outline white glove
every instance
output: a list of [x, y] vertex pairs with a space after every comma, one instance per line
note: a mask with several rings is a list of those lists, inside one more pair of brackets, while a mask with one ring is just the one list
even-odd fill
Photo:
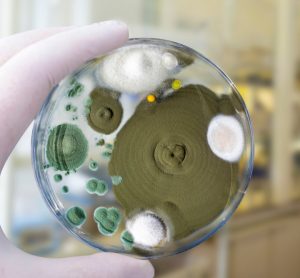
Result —
[[[21, 136], [39, 110], [49, 91], [65, 76], [87, 61], [95, 57], [120, 46], [128, 40], [128, 29], [124, 23], [115, 21], [107, 21], [82, 27], [66, 27], [32, 31], [14, 35], [0, 40], [0, 149], [0, 171], [6, 160]], [[88, 256], [60, 259], [48, 259], [27, 254], [18, 249], [7, 240], [0, 227], [0, 278], [43, 277], [55, 278], [60, 277], [99, 277], [120, 278], [124, 277], [133, 278], [146, 278], [154, 276], [154, 270], [149, 262], [111, 253], [100, 253]]]

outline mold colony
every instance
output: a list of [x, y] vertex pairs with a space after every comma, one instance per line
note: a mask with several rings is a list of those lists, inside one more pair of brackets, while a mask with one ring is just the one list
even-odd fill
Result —
[[[206, 135], [210, 121], [219, 114], [222, 106], [228, 106], [227, 102], [221, 104], [212, 91], [199, 85], [186, 85], [156, 105], [150, 105], [146, 102], [142, 102], [136, 109], [134, 114], [127, 122], [117, 135], [111, 159], [109, 165], [109, 171], [111, 175], [120, 175], [123, 180], [120, 186], [114, 188], [115, 195], [128, 216], [140, 208], [152, 211], [159, 215], [159, 211], [164, 212], [172, 226], [172, 233], [175, 240], [187, 236], [200, 227], [204, 226], [221, 213], [228, 201], [231, 189], [231, 179], [237, 176], [237, 165], [228, 162], [215, 155], [208, 145], [215, 145], [215, 141], [207, 142]], [[233, 106], [225, 109], [234, 113]], [[223, 139], [226, 132], [231, 134], [231, 130], [224, 130]], [[230, 154], [229, 146], [225, 151]]]
[[51, 130], [48, 140], [47, 147], [47, 155], [48, 161], [50, 166], [54, 167], [55, 169], [69, 172], [78, 168], [82, 165], [85, 160], [87, 156], [88, 144], [87, 140], [81, 130], [75, 125], [63, 124], [58, 126]]
[[90, 112], [88, 115], [88, 122], [91, 127], [95, 130], [100, 133], [109, 134], [113, 132], [119, 125], [121, 120], [123, 111], [120, 103], [117, 98], [112, 97], [114, 94], [119, 95], [119, 93], [111, 90], [101, 88], [97, 88], [91, 92], [91, 98], [92, 100], [90, 108]]
[[[238, 163], [242, 156], [245, 148], [244, 129], [230, 95], [218, 95], [206, 87], [179, 74], [196, 62], [194, 56], [175, 49], [167, 50], [152, 46], [138, 45], [124, 48], [96, 61], [92, 66], [93, 87], [86, 88], [83, 78], [78, 74], [70, 79], [63, 93], [63, 113], [78, 113], [72, 115], [72, 123], [68, 121], [58, 124], [50, 130], [45, 151], [47, 159], [45, 171], [53, 167], [55, 173], [52, 179], [59, 184], [63, 181], [63, 174], [77, 176], [83, 168], [87, 181], [81, 185], [89, 196], [97, 198], [98, 205], [93, 209], [92, 218], [101, 237], [118, 237], [125, 250], [150, 250], [162, 247], [173, 241], [183, 239], [215, 220], [224, 210], [238, 189]], [[66, 210], [65, 217], [70, 224], [81, 229], [88, 221], [89, 214], [82, 207], [75, 205]], [[72, 193], [72, 184], [61, 186], [61, 190], [65, 195]], [[108, 203], [112, 195], [115, 200], [115, 206], [101, 205]], [[125, 104], [134, 101], [135, 105], [128, 108]], [[93, 142], [90, 134], [99, 134]]]

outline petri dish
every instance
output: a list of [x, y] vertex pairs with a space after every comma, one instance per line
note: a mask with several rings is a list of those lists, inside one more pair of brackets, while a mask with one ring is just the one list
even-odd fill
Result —
[[234, 84], [220, 68], [208, 59], [191, 48], [178, 43], [159, 39], [138, 38], [131, 39], [122, 47], [86, 63], [59, 83], [49, 95], [36, 119], [32, 136], [32, 158], [36, 179], [46, 203], [62, 225], [77, 238], [97, 250], [128, 254], [142, 258], [156, 258], [183, 252], [203, 242], [223, 226], [237, 208], [245, 193], [252, 173], [254, 148], [251, 121], [246, 107]]

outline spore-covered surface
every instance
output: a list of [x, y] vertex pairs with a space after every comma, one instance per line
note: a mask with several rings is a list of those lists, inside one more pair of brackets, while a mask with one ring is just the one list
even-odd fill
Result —
[[246, 108], [232, 83], [224, 73], [207, 59], [187, 47], [167, 41], [148, 39], [132, 39], [123, 47], [88, 63], [66, 78], [56, 87], [44, 106], [36, 122], [33, 137], [33, 158], [37, 179], [47, 203], [64, 225], [86, 243], [98, 249], [131, 254], [142, 257], [157, 257], [181, 252], [206, 239], [225, 223], [239, 203], [246, 189], [251, 175], [253, 159], [253, 142], [250, 121]]

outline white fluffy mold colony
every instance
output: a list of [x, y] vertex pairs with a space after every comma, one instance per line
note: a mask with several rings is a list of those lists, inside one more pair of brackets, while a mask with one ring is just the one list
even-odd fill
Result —
[[208, 144], [211, 150], [215, 155], [224, 160], [230, 162], [237, 162], [241, 157], [245, 147], [245, 140], [243, 128], [239, 120], [235, 116], [231, 116], [220, 114], [217, 115], [210, 121], [207, 132], [207, 138]]
[[170, 229], [163, 219], [152, 211], [145, 211], [137, 214], [131, 218], [127, 220], [126, 227], [131, 234], [133, 238], [135, 246], [144, 249], [153, 248], [164, 245], [166, 243], [170, 240]]
[[157, 47], [135, 47], [133, 46], [117, 52], [105, 58], [99, 69], [99, 75], [104, 82], [104, 83], [113, 89], [119, 91], [124, 91], [131, 94], [147, 93], [154, 90], [165, 80], [170, 76], [174, 69], [178, 69], [179, 62], [173, 53], [166, 52]]

